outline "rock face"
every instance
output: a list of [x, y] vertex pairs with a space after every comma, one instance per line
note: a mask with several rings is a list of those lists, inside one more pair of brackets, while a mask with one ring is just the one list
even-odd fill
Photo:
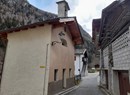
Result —
[[41, 10], [35, 7], [30, 4], [29, 4], [27, 0], [0, 0], [0, 15], [1, 13], [0, 18], [0, 30], [3, 30], [9, 28], [16, 27], [29, 24], [36, 22], [44, 21], [44, 20], [56, 18], [57, 16], [57, 15], [47, 12]]

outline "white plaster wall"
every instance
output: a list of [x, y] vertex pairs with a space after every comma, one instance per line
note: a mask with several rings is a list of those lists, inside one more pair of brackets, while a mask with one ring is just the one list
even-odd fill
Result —
[[114, 66], [115, 68], [119, 68], [123, 69], [128, 68], [129, 70], [130, 63], [129, 65], [130, 61], [130, 48], [129, 39], [130, 39], [129, 35], [130, 35], [129, 31], [127, 31], [123, 34], [112, 43], [112, 48], [113, 56]]
[[[82, 69], [83, 65], [82, 59], [83, 57], [83, 55], [76, 55], [75, 66], [75, 75], [77, 75], [81, 74]], [[80, 69], [80, 71], [77, 70]]]
[[[5, 63], [4, 68], [2, 80], [1, 89], [0, 95], [47, 95], [48, 78], [48, 72], [46, 72], [47, 74], [45, 77], [45, 73], [45, 68], [40, 68], [41, 66], [45, 66], [46, 64], [46, 56], [47, 44], [50, 43], [51, 39], [51, 26], [49, 25], [45, 25], [45, 26], [21, 31], [8, 34], [8, 43], [6, 55], [5, 59]], [[48, 55], [47, 64], [49, 67], [50, 59], [50, 54], [48, 51]], [[46, 69], [47, 70], [48, 70], [48, 66]], [[43, 80], [46, 78], [46, 81]], [[49, 51], [51, 50], [49, 49], [48, 49]], [[45, 81], [46, 85], [44, 83]], [[44, 87], [45, 85], [45, 89]], [[50, 46], [49, 47], [50, 49]]]

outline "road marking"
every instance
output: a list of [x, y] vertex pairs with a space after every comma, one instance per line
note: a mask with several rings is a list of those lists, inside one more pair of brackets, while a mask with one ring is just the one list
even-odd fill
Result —
[[64, 95], [70, 92], [71, 92], [79, 87], [80, 86], [75, 86], [73, 87], [68, 89], [64, 91], [57, 94], [54, 95]]

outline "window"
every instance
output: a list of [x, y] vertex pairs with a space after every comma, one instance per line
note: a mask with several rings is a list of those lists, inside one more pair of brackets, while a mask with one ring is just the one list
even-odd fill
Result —
[[57, 81], [58, 75], [58, 69], [55, 69], [54, 72], [54, 81]]
[[64, 26], [64, 31], [67, 32], [67, 26]]
[[70, 67], [69, 72], [69, 79], [71, 77], [72, 69]]
[[76, 56], [75, 54], [74, 59], [76, 62]]
[[61, 38], [62, 45], [67, 47], [67, 41], [65, 39]]

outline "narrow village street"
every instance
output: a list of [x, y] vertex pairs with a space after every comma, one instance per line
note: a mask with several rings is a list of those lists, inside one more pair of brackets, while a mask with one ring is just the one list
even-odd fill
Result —
[[79, 86], [76, 90], [73, 90], [72, 92], [65, 94], [68, 95], [105, 95], [101, 92], [103, 91], [100, 91], [99, 87], [98, 89], [98, 80], [99, 82], [98, 77], [99, 73], [89, 73], [87, 77], [83, 78]]
[[130, 0], [0, 0], [0, 95], [130, 95]]

